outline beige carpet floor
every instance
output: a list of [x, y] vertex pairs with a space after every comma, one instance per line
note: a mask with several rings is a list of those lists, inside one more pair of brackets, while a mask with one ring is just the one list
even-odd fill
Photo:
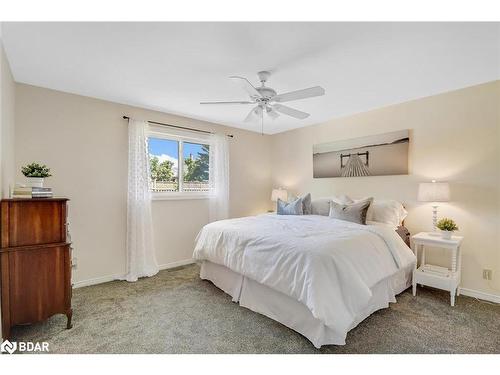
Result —
[[417, 297], [413, 297], [409, 289], [397, 297], [399, 302], [375, 313], [349, 332], [346, 346], [326, 346], [317, 351], [306, 338], [269, 318], [241, 307], [231, 301], [230, 297], [208, 282], [198, 279], [199, 268], [195, 264], [170, 270], [161, 271], [158, 275], [132, 283], [117, 281], [73, 290], [73, 329], [65, 330], [65, 316], [54, 316], [45, 323], [13, 328], [13, 341], [49, 341], [50, 353], [500, 353], [500, 305], [493, 305], [463, 296], [458, 297], [456, 307], [449, 306], [449, 293], [428, 288], [419, 288]]

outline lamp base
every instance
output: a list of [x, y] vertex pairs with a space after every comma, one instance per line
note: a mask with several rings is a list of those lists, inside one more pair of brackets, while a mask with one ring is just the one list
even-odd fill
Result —
[[433, 233], [436, 233], [438, 236], [437, 229], [437, 213], [438, 207], [437, 205], [433, 205]]

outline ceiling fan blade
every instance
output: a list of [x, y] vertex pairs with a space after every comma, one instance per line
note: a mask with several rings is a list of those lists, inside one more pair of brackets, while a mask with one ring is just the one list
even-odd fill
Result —
[[256, 106], [251, 110], [245, 119], [244, 122], [250, 122], [254, 120], [259, 119], [262, 115], [262, 109], [260, 106]]
[[237, 76], [228, 77], [233, 80], [233, 82], [237, 83], [241, 88], [247, 92], [252, 99], [261, 98], [262, 96], [257, 90], [246, 78]]
[[200, 102], [200, 104], [231, 104], [254, 104], [254, 102], [248, 101], [212, 101], [210, 102]]
[[279, 104], [275, 104], [271, 106], [271, 107], [276, 110], [276, 111], [289, 116], [299, 119], [304, 119], [310, 116], [310, 114], [291, 108], [290, 107]]
[[274, 96], [271, 100], [277, 102], [284, 102], [313, 97], [325, 95], [325, 91], [321, 86], [316, 86], [310, 88], [294, 91]]
[[280, 116], [278, 112], [271, 107], [269, 106], [266, 107], [266, 112], [268, 116], [272, 118], [273, 120], [279, 117]]

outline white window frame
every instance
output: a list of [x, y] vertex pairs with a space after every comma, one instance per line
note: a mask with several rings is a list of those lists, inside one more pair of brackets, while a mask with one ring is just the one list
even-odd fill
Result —
[[[147, 136], [149, 142], [149, 138], [153, 138], [177, 141], [179, 146], [178, 147], [178, 187], [179, 191], [175, 192], [151, 192], [152, 200], [175, 200], [198, 199], [209, 199], [211, 194], [209, 191], [205, 192], [186, 192], [182, 191], [184, 162], [183, 157], [183, 142], [202, 144], [206, 144], [212, 147], [212, 142], [210, 134], [201, 134], [199, 135], [194, 132], [186, 131], [179, 131], [175, 129], [171, 129], [154, 125], [150, 125]], [[212, 177], [209, 171], [209, 181]]]

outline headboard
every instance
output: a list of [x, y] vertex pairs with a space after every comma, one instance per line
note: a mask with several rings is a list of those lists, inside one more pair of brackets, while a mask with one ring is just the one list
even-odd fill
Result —
[[[400, 226], [397, 227], [396, 231], [398, 234], [403, 240], [407, 245], [407, 246], [411, 248], [411, 246], [410, 239], [411, 235], [409, 231], [405, 226], [405, 221], [403, 220]], [[406, 210], [406, 208], [404, 204], [402, 203], [404, 209]]]
[[410, 242], [410, 233], [406, 227], [405, 228], [404, 223], [403, 221], [402, 225], [397, 227], [396, 232], [403, 240], [407, 245], [409, 247], [411, 247]]

